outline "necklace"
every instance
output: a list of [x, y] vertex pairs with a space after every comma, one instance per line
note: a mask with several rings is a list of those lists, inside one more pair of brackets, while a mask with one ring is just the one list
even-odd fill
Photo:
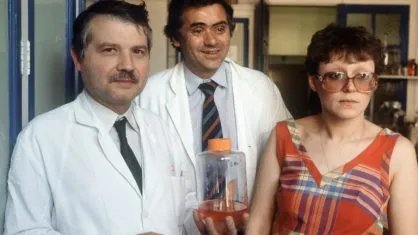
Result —
[[[328, 159], [326, 152], [325, 154], [324, 142], [326, 142], [323, 140], [322, 133], [319, 133], [320, 145], [322, 153], [321, 158], [321, 163], [325, 164], [326, 168], [326, 172], [332, 170], [328, 161], [329, 157]], [[366, 124], [364, 120], [363, 123], [360, 137], [358, 138], [359, 140], [363, 138], [365, 130], [365, 126]], [[355, 148], [353, 148], [349, 153], [349, 154], [345, 156], [349, 156], [353, 154], [355, 150]], [[339, 151], [338, 158], [338, 159], [342, 159], [341, 158], [343, 151]], [[341, 150], [343, 146], [341, 143], [340, 143], [339, 144]], [[322, 129], [324, 128], [324, 124], [322, 124]], [[345, 162], [344, 164], [346, 164]]]
[[322, 138], [322, 133], [319, 133], [320, 143], [321, 150], [322, 152], [321, 159], [321, 163], [325, 163], [326, 169], [327, 173], [330, 169], [327, 156], [326, 156], [324, 148], [324, 142]]

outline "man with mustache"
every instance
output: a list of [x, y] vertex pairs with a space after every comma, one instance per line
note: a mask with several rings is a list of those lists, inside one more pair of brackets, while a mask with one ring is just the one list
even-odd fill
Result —
[[59, 234], [74, 235], [87, 234], [91, 235], [114, 234], [179, 234], [179, 210], [175, 205], [174, 199], [184, 202], [179, 196], [173, 194], [172, 182], [180, 184], [181, 175], [179, 161], [175, 157], [182, 157], [173, 148], [172, 142], [159, 118], [150, 112], [142, 109], [132, 101], [144, 88], [148, 75], [151, 44], [151, 29], [148, 22], [148, 13], [144, 4], [135, 5], [120, 1], [98, 1], [78, 16], [73, 27], [74, 32], [72, 55], [76, 68], [81, 72], [85, 89], [74, 101], [37, 117], [20, 133], [12, 158], [8, 181], [8, 196], [6, 212], [5, 234]]
[[[174, 67], [150, 77], [147, 87], [139, 97], [141, 107], [148, 108], [160, 115], [181, 142], [186, 155], [187, 169], [185, 173], [187, 198], [186, 205], [188, 211], [185, 224], [189, 235], [198, 233], [193, 221], [192, 210], [197, 207], [197, 184], [202, 181], [197, 175], [196, 155], [207, 149], [207, 140], [213, 138], [231, 138], [233, 149], [237, 149], [245, 153], [246, 157], [248, 194], [251, 195], [257, 161], [268, 137], [269, 133], [277, 121], [283, 120], [291, 117], [275, 84], [263, 73], [243, 67], [226, 58], [234, 28], [233, 19], [233, 8], [224, 0], [171, 0], [169, 7], [168, 21], [164, 31], [174, 47], [182, 53], [183, 61]], [[205, 233], [205, 229], [199, 221], [200, 231]], [[234, 233], [233, 226], [230, 233]], [[211, 108], [208, 112], [207, 106]]]

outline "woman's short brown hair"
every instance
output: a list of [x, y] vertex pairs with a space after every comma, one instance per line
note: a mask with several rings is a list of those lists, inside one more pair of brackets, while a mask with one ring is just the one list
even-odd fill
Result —
[[336, 58], [343, 59], [349, 62], [358, 61], [365, 61], [370, 59], [374, 61], [376, 74], [380, 74], [383, 70], [383, 63], [384, 57], [382, 44], [380, 40], [361, 26], [340, 26], [335, 24], [331, 24], [313, 35], [310, 43], [307, 49], [307, 57], [305, 63], [306, 72], [310, 75], [317, 75], [320, 63], [327, 63]]

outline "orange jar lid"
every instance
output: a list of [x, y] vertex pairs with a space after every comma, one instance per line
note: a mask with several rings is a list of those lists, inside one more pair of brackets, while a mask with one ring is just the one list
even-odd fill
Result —
[[231, 139], [229, 138], [217, 138], [215, 139], [209, 139], [208, 142], [208, 150], [211, 151], [229, 151], [231, 148]]

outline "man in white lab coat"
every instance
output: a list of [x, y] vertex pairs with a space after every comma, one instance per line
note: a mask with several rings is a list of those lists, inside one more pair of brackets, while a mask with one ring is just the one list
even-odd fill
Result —
[[[199, 180], [197, 174], [196, 154], [206, 149], [206, 138], [228, 137], [232, 139], [232, 147], [245, 153], [246, 157], [248, 195], [251, 196], [258, 158], [266, 142], [268, 135], [277, 121], [283, 120], [291, 117], [275, 84], [263, 73], [243, 67], [230, 60], [225, 58], [229, 48], [231, 36], [234, 28], [232, 7], [225, 0], [196, 0], [192, 1], [180, 0], [173, 0], [169, 6], [168, 22], [165, 28], [165, 34], [171, 41], [173, 46], [182, 52], [183, 61], [174, 67], [159, 73], [149, 78], [146, 90], [140, 94], [139, 99], [141, 107], [149, 109], [159, 114], [173, 131], [177, 133], [187, 155], [188, 169], [185, 173], [186, 179], [187, 204], [186, 229], [190, 235], [198, 233], [194, 225], [191, 210], [197, 207], [198, 189]], [[208, 96], [205, 92], [202, 84], [211, 84], [214, 89]], [[201, 233], [206, 229], [199, 224]], [[211, 110], [205, 111], [209, 105]], [[212, 119], [213, 123], [207, 124]]]
[[99, 1], [78, 16], [74, 24], [74, 33], [72, 55], [77, 69], [81, 71], [85, 87], [84, 91], [72, 102], [35, 118], [20, 134], [13, 153], [8, 181], [8, 195], [6, 213], [5, 234], [30, 234], [101, 235], [106, 234], [125, 235], [156, 233], [161, 234], [178, 234], [181, 205], [184, 200], [181, 195], [174, 193], [172, 185], [176, 184], [176, 192], [181, 188], [181, 167], [169, 136], [159, 118], [150, 112], [142, 109], [132, 101], [143, 89], [147, 79], [149, 67], [149, 54], [151, 46], [151, 30], [148, 23], [148, 15], [145, 5], [134, 5], [121, 1]]

